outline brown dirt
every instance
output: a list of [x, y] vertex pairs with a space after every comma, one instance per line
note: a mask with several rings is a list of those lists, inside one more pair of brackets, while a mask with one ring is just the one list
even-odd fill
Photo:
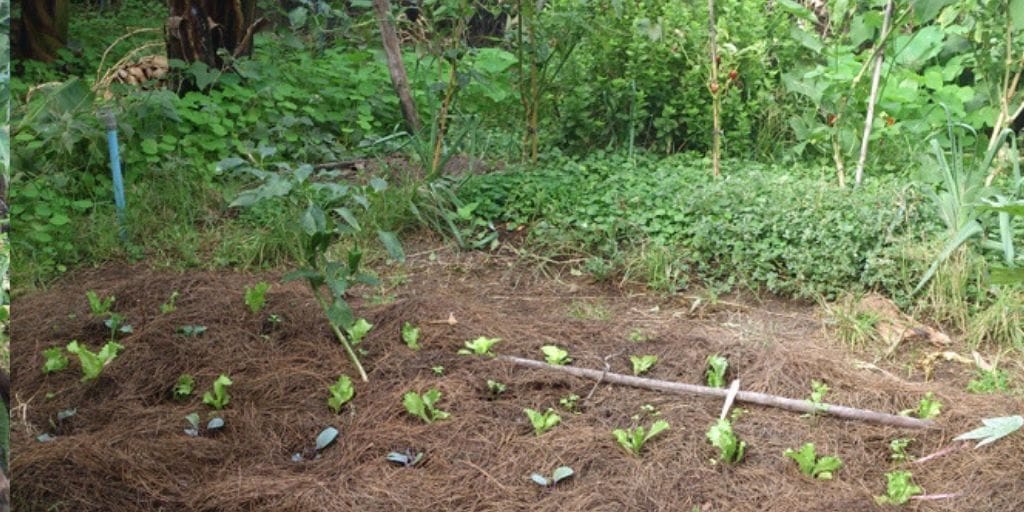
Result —
[[[909, 378], [898, 362], [877, 362], [886, 372], [858, 369], [853, 360], [864, 358], [827, 339], [813, 306], [781, 302], [729, 304], [692, 313], [682, 300], [613, 290], [572, 277], [544, 277], [510, 259], [437, 250], [416, 253], [383, 293], [393, 301], [374, 305], [372, 289], [352, 302], [376, 326], [364, 344], [370, 384], [357, 383], [357, 397], [337, 416], [326, 409], [326, 388], [342, 373], [355, 374], [306, 290], [298, 283], [278, 284], [278, 276], [204, 272], [177, 273], [116, 265], [75, 274], [50, 290], [22, 297], [14, 306], [13, 356], [14, 378], [13, 464], [15, 510], [121, 511], [566, 510], [766, 511], [876, 509], [871, 496], [884, 493], [889, 440], [913, 436], [910, 452], [919, 457], [946, 447], [956, 434], [978, 427], [980, 418], [1022, 413], [1024, 401], [1002, 395], [978, 396], [964, 392], [965, 372], [940, 372], [942, 381], [921, 382], [919, 371]], [[929, 390], [945, 404], [938, 428], [925, 433], [749, 406], [734, 428], [749, 445], [745, 461], [728, 468], [716, 463], [704, 433], [722, 408], [718, 401], [607, 385], [455, 354], [464, 341], [482, 335], [503, 338], [497, 352], [541, 359], [539, 346], [553, 342], [567, 348], [578, 366], [601, 368], [607, 356], [613, 371], [629, 373], [629, 353], [658, 354], [651, 377], [700, 384], [706, 356], [716, 352], [730, 358], [730, 378], [741, 377], [744, 389], [798, 398], [808, 396], [812, 379], [824, 380], [833, 388], [827, 398], [832, 403], [891, 412], [912, 407]], [[1024, 510], [1020, 455], [1024, 450], [1024, 435], [1016, 434], [985, 448], [961, 450], [922, 465], [906, 465], [927, 493], [963, 493], [959, 498], [911, 503], [910, 510]], [[122, 340], [126, 348], [96, 382], [80, 384], [77, 360], [67, 371], [43, 376], [41, 350], [76, 339], [94, 348], [104, 341], [104, 329], [89, 317], [84, 292], [90, 290], [117, 296], [116, 310], [126, 315], [135, 332]], [[225, 433], [193, 439], [182, 433], [186, 413], [209, 411], [197, 396], [184, 403], [173, 401], [170, 390], [182, 372], [195, 375], [200, 396], [222, 372], [234, 379]], [[654, 405], [672, 429], [650, 443], [641, 459], [626, 454], [611, 437], [612, 429], [631, 426], [644, 403]], [[840, 455], [845, 465], [831, 482], [805, 479], [782, 451], [813, 441], [820, 453]], [[435, 387], [444, 393], [440, 405], [452, 418], [428, 425], [404, 413], [402, 393]], [[574, 393], [584, 398], [579, 415], [561, 411], [563, 423], [541, 437], [535, 437], [521, 409], [558, 407], [559, 398]], [[243, 288], [260, 280], [273, 282], [267, 311], [286, 319], [276, 330], [242, 305]], [[290, 455], [309, 446], [318, 432], [330, 424], [340, 429], [339, 441], [315, 461], [291, 463]], [[527, 476], [565, 464], [575, 468], [576, 476], [550, 491], [536, 487]], [[399, 468], [384, 461], [389, 450], [422, 449], [427, 455], [420, 468]], [[421, 325], [423, 351], [412, 352], [398, 340], [405, 321]], [[193, 339], [174, 334], [177, 327], [188, 324], [207, 325], [207, 332]], [[507, 383], [508, 391], [495, 400], [487, 397], [486, 379]], [[175, 312], [161, 316], [158, 308], [175, 289], [181, 294]], [[74, 407], [78, 414], [55, 429], [56, 412]], [[42, 444], [33, 438], [43, 432], [57, 433], [57, 440]], [[635, 329], [651, 338], [639, 344], [628, 340]], [[454, 326], [440, 324], [450, 313], [460, 322]], [[444, 366], [443, 377], [430, 368]]]

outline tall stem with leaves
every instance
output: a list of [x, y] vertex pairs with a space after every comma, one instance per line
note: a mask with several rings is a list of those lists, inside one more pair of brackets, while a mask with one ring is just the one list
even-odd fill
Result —
[[709, 86], [709, 90], [712, 96], [713, 124], [712, 143], [712, 155], [713, 175], [717, 178], [720, 174], [721, 140], [721, 122], [720, 118], [721, 102], [720, 94], [721, 90], [718, 78], [718, 64], [717, 35], [714, 0], [708, 0], [709, 26], [709, 37], [711, 74]]

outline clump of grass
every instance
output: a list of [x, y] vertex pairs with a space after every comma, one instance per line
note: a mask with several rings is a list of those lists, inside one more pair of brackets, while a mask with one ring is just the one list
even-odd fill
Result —
[[875, 312], [859, 307], [860, 300], [859, 296], [849, 294], [832, 304], [824, 304], [825, 309], [830, 318], [836, 336], [845, 344], [854, 348], [862, 348], [879, 339], [879, 334], [876, 327], [880, 319], [879, 315]]
[[994, 298], [991, 304], [971, 315], [966, 333], [966, 341], [972, 348], [976, 348], [985, 343], [996, 345], [1008, 344], [1015, 348], [1024, 349], [1024, 292], [1008, 287], [999, 287], [995, 293]]
[[595, 303], [590, 303], [583, 301], [575, 301], [570, 304], [568, 311], [568, 315], [576, 319], [589, 320], [608, 320], [611, 316], [610, 312], [604, 305]]

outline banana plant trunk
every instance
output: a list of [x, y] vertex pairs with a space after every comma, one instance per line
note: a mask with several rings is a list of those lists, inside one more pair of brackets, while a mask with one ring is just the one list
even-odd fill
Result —
[[263, 20], [256, 18], [256, 0], [169, 0], [170, 13], [165, 23], [165, 36], [168, 58], [180, 60], [186, 63], [202, 62], [213, 69], [222, 70], [231, 62], [226, 62], [222, 52], [226, 52], [231, 59], [251, 54], [253, 36]]
[[68, 40], [69, 0], [21, 0], [22, 14], [18, 25], [17, 46], [17, 55], [22, 58], [47, 62], [51, 62], [56, 59], [58, 50], [65, 47]]

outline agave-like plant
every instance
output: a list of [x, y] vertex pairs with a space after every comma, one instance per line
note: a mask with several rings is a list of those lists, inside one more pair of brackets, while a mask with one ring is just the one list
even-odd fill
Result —
[[[977, 135], [970, 126], [949, 121], [947, 125], [947, 133], [950, 145], [950, 159], [935, 138], [930, 141], [933, 156], [942, 178], [943, 189], [928, 191], [937, 213], [947, 228], [947, 236], [942, 250], [932, 263], [914, 290], [914, 294], [920, 291], [936, 273], [940, 265], [945, 261], [959, 248], [976, 237], [982, 237], [985, 232], [981, 216], [990, 211], [998, 212], [999, 228], [999, 242], [985, 239], [981, 241], [982, 248], [1001, 250], [1007, 266], [1013, 268], [1016, 258], [1011, 221], [1014, 205], [1018, 205], [1022, 186], [1019, 151], [1012, 131], [1005, 128], [973, 169], [966, 164], [961, 138], [956, 134], [954, 127], [961, 127]], [[1011, 184], [1006, 190], [1000, 191], [986, 184], [986, 179], [997, 155], [1004, 144], [1010, 145], [1009, 158], [1012, 168]]]

